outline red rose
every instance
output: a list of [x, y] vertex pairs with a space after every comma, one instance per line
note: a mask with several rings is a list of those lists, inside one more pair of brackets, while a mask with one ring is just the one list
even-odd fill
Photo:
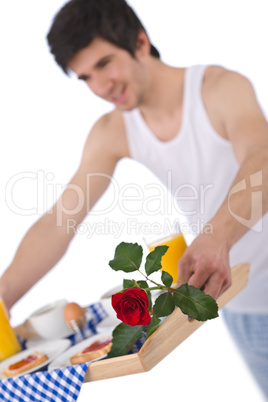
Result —
[[148, 297], [146, 293], [143, 289], [136, 287], [132, 287], [125, 290], [124, 292], [115, 294], [112, 297], [112, 305], [117, 314], [117, 318], [127, 324], [131, 326], [142, 325], [147, 325], [151, 322], [151, 318], [149, 314], [148, 309], [149, 304]]

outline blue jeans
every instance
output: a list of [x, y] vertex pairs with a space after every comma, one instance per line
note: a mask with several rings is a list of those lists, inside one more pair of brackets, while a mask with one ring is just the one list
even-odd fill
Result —
[[268, 402], [268, 315], [258, 314], [243, 314], [230, 312], [226, 309], [222, 310], [226, 324], [245, 360], [256, 381], [259, 385], [265, 396]]

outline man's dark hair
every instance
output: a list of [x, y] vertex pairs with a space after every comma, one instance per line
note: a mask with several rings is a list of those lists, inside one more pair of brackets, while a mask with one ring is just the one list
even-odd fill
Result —
[[[128, 51], [135, 58], [136, 43], [140, 30], [146, 31], [140, 21], [130, 6], [123, 0], [72, 0], [65, 4], [62, 8], [56, 15], [47, 37], [51, 52], [54, 56], [56, 61], [66, 74], [68, 71], [68, 64], [72, 57], [80, 50], [88, 46], [97, 37], [101, 38], [115, 45]], [[159, 53], [155, 47], [151, 44], [151, 55], [158, 58], [160, 57]]]

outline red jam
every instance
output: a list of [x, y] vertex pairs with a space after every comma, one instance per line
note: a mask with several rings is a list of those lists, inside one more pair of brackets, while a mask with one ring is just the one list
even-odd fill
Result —
[[90, 352], [95, 351], [102, 348], [106, 346], [111, 342], [111, 338], [105, 338], [96, 341], [82, 351], [82, 354]]
[[9, 370], [16, 370], [21, 368], [28, 364], [37, 359], [37, 356], [33, 355], [30, 355], [25, 358], [13, 364], [8, 367]]

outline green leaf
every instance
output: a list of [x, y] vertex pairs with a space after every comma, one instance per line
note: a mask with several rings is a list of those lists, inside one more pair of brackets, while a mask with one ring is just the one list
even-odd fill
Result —
[[142, 246], [141, 246], [136, 243], [128, 243], [122, 242], [116, 247], [114, 259], [109, 262], [110, 267], [116, 271], [121, 270], [125, 272], [132, 272], [138, 270], [141, 264], [143, 252]]
[[128, 353], [137, 340], [141, 338], [144, 330], [144, 326], [130, 326], [124, 323], [120, 323], [114, 330], [112, 335], [113, 335], [112, 347], [110, 351], [107, 356], [107, 358], [115, 357], [124, 355]]
[[218, 317], [218, 306], [215, 300], [210, 296], [206, 294], [202, 291], [198, 289], [193, 286], [187, 284], [183, 284], [178, 288], [174, 290], [173, 296], [175, 304], [180, 308], [183, 313], [199, 321], [204, 321]]
[[173, 278], [170, 274], [165, 271], [162, 271], [161, 279], [163, 284], [168, 287], [170, 287], [171, 286], [173, 282]]
[[157, 317], [162, 317], [170, 315], [173, 311], [175, 307], [175, 305], [172, 294], [170, 292], [166, 292], [162, 294], [155, 300], [155, 303], [153, 309], [154, 312]]
[[147, 332], [146, 336], [146, 340], [147, 339], [155, 332], [159, 325], [159, 323], [162, 321], [155, 315], [153, 315], [151, 322], [147, 327], [146, 334]]
[[133, 280], [123, 279], [123, 289], [127, 289], [134, 286], [134, 282]]
[[138, 284], [140, 288], [145, 289], [149, 287], [147, 282], [144, 280], [138, 280], [137, 283]]
[[164, 245], [162, 246], [158, 246], [151, 252], [147, 255], [145, 265], [145, 269], [146, 273], [148, 276], [154, 272], [158, 271], [162, 267], [161, 262], [162, 257], [166, 252], [168, 248], [169, 247]]

